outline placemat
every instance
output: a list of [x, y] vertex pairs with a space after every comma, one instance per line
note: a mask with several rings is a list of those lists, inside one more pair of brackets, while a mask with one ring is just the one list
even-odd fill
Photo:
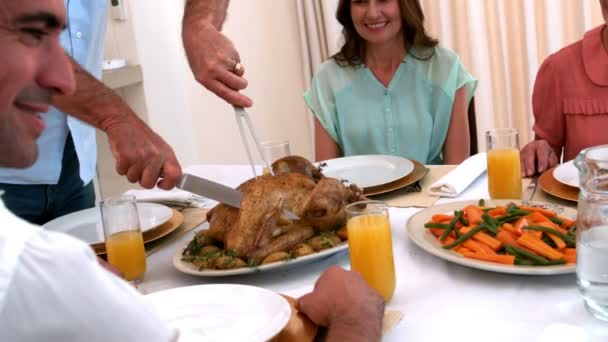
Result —
[[[428, 165], [429, 171], [426, 176], [419, 181], [419, 188], [413, 187], [409, 187], [397, 190], [393, 192], [372, 197], [375, 199], [385, 202], [390, 206], [395, 207], [419, 207], [424, 208], [432, 206], [440, 197], [429, 195], [426, 191], [431, 185], [456, 167], [455, 165]], [[421, 191], [415, 191], [419, 189]]]

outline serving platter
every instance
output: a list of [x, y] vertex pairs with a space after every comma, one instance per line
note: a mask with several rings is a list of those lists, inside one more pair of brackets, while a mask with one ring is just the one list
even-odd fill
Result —
[[[409, 219], [406, 225], [406, 229], [409, 237], [414, 243], [424, 250], [438, 257], [450, 262], [469, 267], [488, 271], [504, 273], [528, 275], [549, 275], [575, 273], [576, 265], [533, 266], [507, 265], [483, 261], [464, 257], [456, 252], [444, 249], [437, 239], [424, 226], [425, 223], [429, 222], [434, 214], [451, 214], [456, 210], [460, 210], [468, 205], [477, 205], [479, 201], [461, 201], [438, 205], [424, 209], [413, 216]], [[523, 201], [525, 205], [538, 206], [554, 210], [560, 215], [567, 217], [571, 219], [575, 219], [577, 214], [575, 209], [547, 203]], [[485, 200], [486, 206], [508, 205], [510, 203], [522, 204], [522, 200]]]

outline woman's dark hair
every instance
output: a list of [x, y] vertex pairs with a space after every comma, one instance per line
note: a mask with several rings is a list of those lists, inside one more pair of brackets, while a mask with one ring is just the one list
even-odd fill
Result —
[[[415, 58], [422, 60], [430, 59], [433, 55], [435, 46], [438, 45], [438, 41], [430, 36], [426, 31], [424, 24], [424, 15], [419, 0], [399, 0], [401, 14], [404, 43], [407, 52]], [[343, 25], [343, 30], [344, 44], [339, 52], [331, 57], [341, 66], [357, 66], [363, 63], [366, 45], [364, 40], [355, 29], [351, 14], [351, 0], [340, 0], [337, 8], [336, 15], [337, 20]], [[416, 53], [425, 52], [429, 52], [422, 56], [415, 55], [413, 49]]]

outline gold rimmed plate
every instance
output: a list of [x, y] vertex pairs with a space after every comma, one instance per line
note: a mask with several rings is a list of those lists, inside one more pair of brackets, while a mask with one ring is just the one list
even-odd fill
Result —
[[414, 184], [420, 180], [427, 174], [428, 170], [424, 165], [417, 161], [411, 160], [414, 165], [413, 171], [404, 177], [395, 181], [385, 184], [377, 186], [364, 188], [362, 193], [366, 196], [371, 196], [386, 193], [400, 189], [408, 186]]
[[578, 202], [579, 189], [575, 187], [567, 185], [557, 180], [554, 176], [554, 171], [556, 168], [554, 167], [542, 173], [539, 179], [539, 184], [542, 190], [547, 193], [558, 198], [567, 200], [575, 202]]
[[[152, 242], [166, 236], [181, 226], [184, 221], [184, 217], [182, 213], [172, 208], [172, 217], [168, 221], [157, 227], [144, 232], [143, 231], [143, 235], [144, 243]], [[91, 245], [97, 255], [102, 255], [106, 253], [105, 247], [105, 243], [97, 243]]]

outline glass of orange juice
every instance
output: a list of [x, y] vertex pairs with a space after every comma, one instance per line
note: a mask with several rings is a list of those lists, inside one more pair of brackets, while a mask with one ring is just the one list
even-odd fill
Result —
[[[291, 154], [290, 149], [290, 144], [288, 140], [277, 140], [275, 141], [266, 141], [261, 143], [262, 151], [265, 159], [271, 164], [275, 161]], [[269, 174], [269, 171], [264, 164], [263, 170], [263, 174]]]
[[143, 238], [140, 228], [140, 224], [138, 212], [134, 196], [125, 196], [127, 195], [105, 199], [100, 205], [108, 262], [118, 268], [124, 275], [127, 280], [133, 282], [138, 282], [142, 280], [146, 269], [146, 259]]
[[508, 128], [502, 129], [493, 129], [486, 132], [487, 154], [488, 184], [491, 199], [520, 199], [522, 194], [522, 180], [520, 166], [520, 155], [518, 143], [518, 133], [516, 129]]
[[395, 290], [396, 282], [388, 207], [385, 203], [377, 201], [362, 201], [349, 204], [346, 209], [348, 219], [347, 228], [351, 269], [359, 272], [371, 287], [378, 291], [386, 301], [390, 300]]

